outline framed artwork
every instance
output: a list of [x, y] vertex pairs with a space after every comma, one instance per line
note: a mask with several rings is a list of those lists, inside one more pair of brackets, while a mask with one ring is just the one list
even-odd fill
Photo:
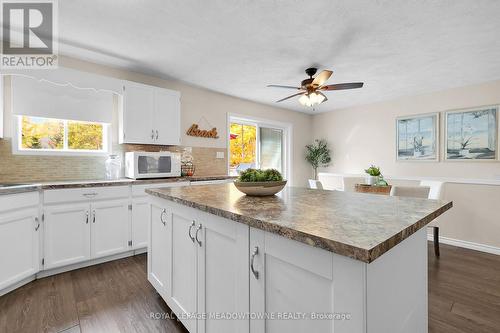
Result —
[[439, 157], [438, 150], [438, 145], [439, 113], [433, 113], [431, 114], [425, 114], [400, 117], [396, 118], [396, 152], [398, 161], [438, 161]]
[[449, 111], [445, 113], [445, 160], [450, 161], [462, 161], [466, 160], [485, 161], [495, 161], [498, 157], [498, 106], [487, 106], [478, 108], [463, 110]]

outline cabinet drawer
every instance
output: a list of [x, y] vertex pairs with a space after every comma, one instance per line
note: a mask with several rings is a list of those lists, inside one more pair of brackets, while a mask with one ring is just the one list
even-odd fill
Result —
[[186, 182], [182, 181], [184, 182], [176, 182], [158, 183], [154, 183], [139, 185], [132, 185], [132, 197], [148, 196], [146, 192], [145, 194], [145, 190], [151, 188], [173, 187], [188, 186], [190, 185], [190, 183], [186, 181]]
[[44, 190], [44, 203], [47, 204], [67, 202], [71, 202], [86, 201], [90, 200], [94, 201], [98, 200], [111, 199], [128, 198], [130, 191], [129, 186], [114, 186], [110, 187], [94, 187], [84, 188], [66, 189]]
[[8, 211], [17, 210], [22, 208], [38, 206], [39, 202], [39, 194], [38, 190], [33, 192], [23, 193], [18, 194], [0, 195], [0, 213], [6, 212]]

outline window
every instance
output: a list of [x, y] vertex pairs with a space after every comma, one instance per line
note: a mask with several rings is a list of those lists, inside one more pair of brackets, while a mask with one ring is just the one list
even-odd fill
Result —
[[229, 128], [229, 174], [235, 176], [240, 172], [249, 168], [260, 168], [264, 169], [273, 168], [279, 170], [286, 178], [289, 171], [288, 162], [287, 145], [290, 141], [288, 137], [290, 125], [284, 124], [277, 124], [269, 121], [255, 120], [237, 117], [230, 117]]
[[109, 152], [108, 145], [108, 124], [47, 118], [30, 116], [18, 116], [17, 137], [17, 153], [23, 154], [24, 153], [67, 153], [82, 154], [105, 153]]

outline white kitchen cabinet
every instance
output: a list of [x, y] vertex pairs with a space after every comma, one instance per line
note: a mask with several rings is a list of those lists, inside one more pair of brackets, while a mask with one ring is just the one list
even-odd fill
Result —
[[[349, 258], [333, 254], [329, 252], [270, 233], [250, 227], [250, 313], [265, 314], [272, 317], [250, 321], [250, 333], [313, 332], [365, 332], [365, 314], [360, 310], [364, 301], [365, 281], [363, 277], [365, 272], [364, 264]], [[291, 320], [280, 320], [278, 315], [295, 314], [305, 314], [305, 318], [295, 318]], [[331, 316], [335, 314], [348, 314], [352, 320], [336, 320]], [[311, 317], [315, 315], [325, 315], [323, 319]]]
[[185, 186], [189, 186], [189, 182], [171, 182], [167, 183], [154, 183], [138, 185], [132, 185], [132, 201], [131, 224], [131, 229], [132, 249], [142, 249], [148, 247], [148, 226], [150, 222], [150, 201], [148, 196], [145, 191], [146, 189], [151, 188], [172, 187]]
[[44, 211], [44, 253], [45, 261], [44, 268], [49, 269], [85, 261], [91, 259], [90, 240], [90, 224], [91, 216], [90, 205], [87, 203], [74, 203], [72, 204], [64, 204], [46, 207]]
[[[237, 320], [227, 320], [208, 316], [235, 313], [247, 313], [249, 309], [249, 272], [248, 259], [249, 227], [245, 225], [231, 222], [199, 212], [194, 209], [156, 198], [152, 198], [150, 242], [148, 264], [149, 280], [188, 330], [192, 333], [236, 333], [248, 333], [249, 328], [248, 317]], [[201, 315], [206, 314], [208, 318], [197, 318], [192, 316], [195, 312]], [[170, 249], [167, 251], [164, 247], [166, 243]]]
[[151, 219], [150, 216], [150, 205], [149, 201], [147, 197], [142, 197], [144, 198], [133, 199], [132, 203], [131, 220], [131, 231], [132, 247], [135, 249], [146, 248], [148, 245], [148, 224]]
[[153, 118], [153, 127], [155, 130], [155, 134], [154, 143], [162, 145], [180, 145], [180, 93], [175, 91], [159, 88], [155, 88], [155, 106]]
[[150, 238], [149, 241], [150, 245], [148, 249], [148, 279], [163, 298], [167, 299], [170, 295], [171, 254], [171, 215], [165, 207], [152, 203], [150, 207], [151, 211], [150, 227], [151, 231], [149, 234]]
[[0, 274], [0, 291], [39, 272], [39, 237], [40, 227], [37, 209], [25, 209], [12, 213], [0, 214], [0, 261], [1, 265]]
[[197, 269], [196, 265], [197, 255], [197, 247], [194, 236], [196, 232], [196, 216], [195, 211], [185, 207], [174, 205], [175, 209], [169, 203], [170, 225], [172, 238], [170, 242], [171, 246], [172, 260], [172, 277], [170, 293], [170, 304], [171, 308], [178, 316], [190, 333], [197, 332], [196, 327], [197, 323], [195, 318], [189, 318], [190, 314], [196, 313], [197, 309]]
[[91, 204], [92, 223], [91, 228], [91, 258], [98, 258], [111, 255], [129, 250], [129, 238], [130, 240], [129, 228], [128, 200], [106, 200], [108, 201], [96, 202]]
[[122, 107], [119, 113], [119, 143], [126, 143], [149, 144], [166, 145], [180, 145], [180, 93], [172, 90], [146, 85], [128, 81], [123, 81], [123, 100]]
[[[243, 224], [223, 220], [215, 216], [200, 212], [197, 222], [199, 230], [195, 238], [198, 249], [197, 260], [197, 309], [198, 313], [217, 314], [248, 313], [249, 309], [249, 267], [248, 263], [249, 243], [249, 227]], [[198, 321], [197, 333], [217, 333], [222, 332], [249, 333], [249, 324], [247, 318], [225, 320], [209, 318]]]

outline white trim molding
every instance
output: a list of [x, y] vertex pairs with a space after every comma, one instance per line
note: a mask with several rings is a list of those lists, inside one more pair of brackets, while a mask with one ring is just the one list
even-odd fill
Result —
[[[440, 243], [454, 246], [469, 249], [487, 253], [498, 255], [500, 255], [500, 248], [494, 246], [483, 244], [467, 241], [461, 240], [445, 237], [440, 236], [439, 241]], [[432, 233], [428, 233], [428, 240], [431, 241], [434, 239]]]

